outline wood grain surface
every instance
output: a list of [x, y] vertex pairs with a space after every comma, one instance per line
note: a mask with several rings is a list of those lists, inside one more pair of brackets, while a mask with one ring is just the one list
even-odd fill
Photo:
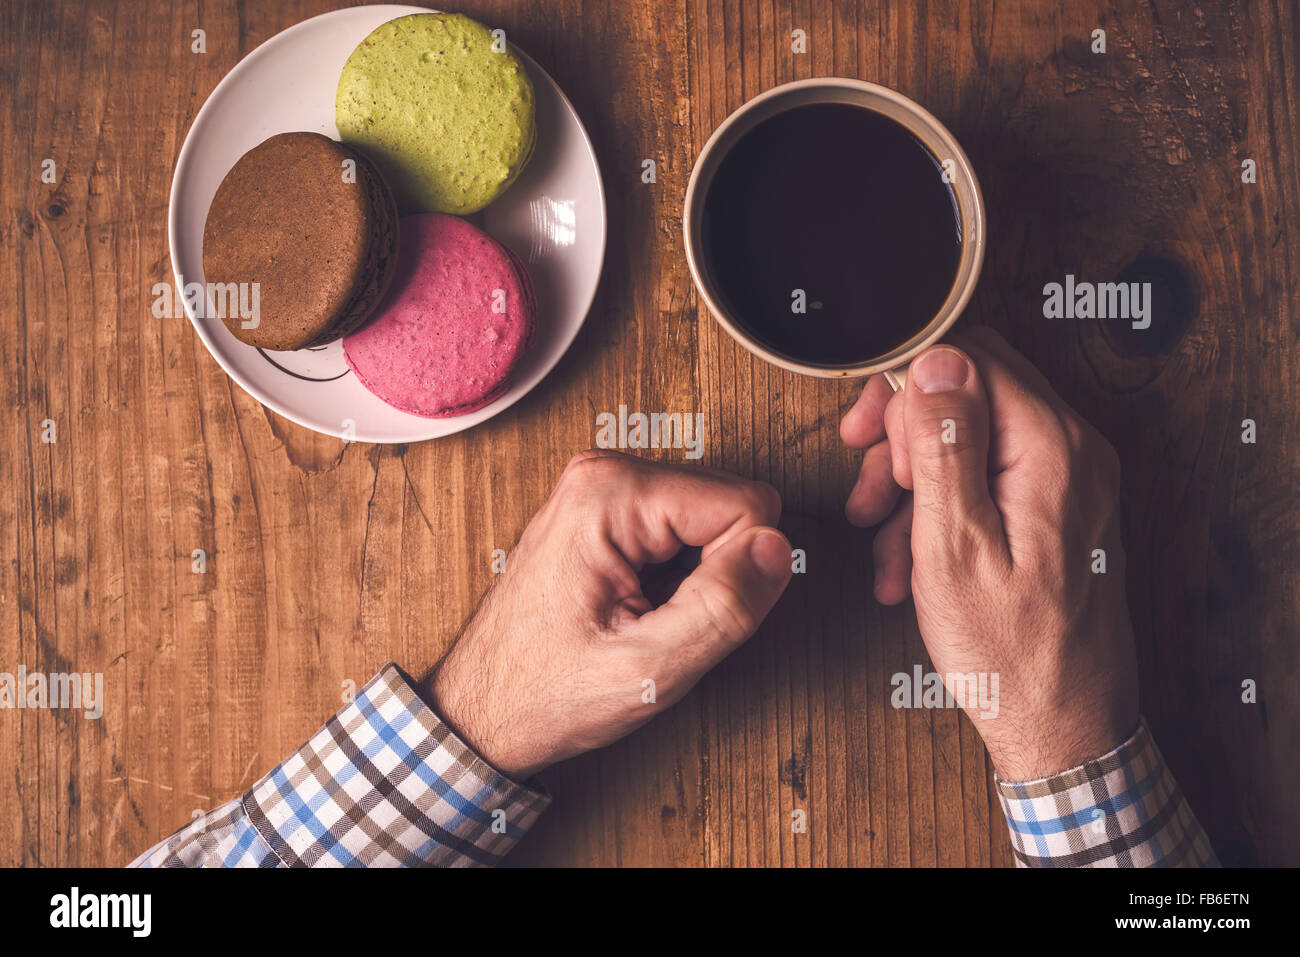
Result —
[[[686, 269], [679, 222], [691, 162], [713, 129], [748, 98], [785, 80], [823, 75], [859, 77], [892, 86], [934, 111], [965, 146], [986, 191], [989, 244], [981, 284], [963, 320], [1001, 329], [1116, 446], [1123, 460], [1129, 597], [1138, 638], [1144, 710], [1171, 765], [1226, 864], [1300, 864], [1297, 465], [1300, 164], [1297, 119], [1300, 19], [1295, 3], [1077, 2], [780, 3], [692, 0], [467, 4], [462, 11], [505, 31], [567, 91], [595, 142], [608, 195], [609, 243], [601, 289], [577, 343], [527, 399], [471, 432], [409, 447], [350, 444], [310, 433], [267, 411], [226, 377], [184, 319], [153, 319], [151, 286], [170, 280], [165, 213], [175, 159], [196, 111], [239, 58], [283, 28], [336, 6], [322, 0], [97, 3], [15, 0], [0, 13], [4, 108], [0, 116], [0, 407], [0, 670], [104, 672], [107, 702], [100, 721], [66, 711], [0, 710], [0, 865], [121, 865], [205, 808], [238, 795], [337, 709], [344, 681], [363, 682], [390, 658], [417, 674], [438, 660], [491, 580], [491, 551], [510, 547], [572, 453], [594, 444], [596, 412], [619, 408], [706, 414], [706, 464], [773, 482], [786, 503], [782, 525], [809, 563], [758, 635], [670, 713], [621, 743], [548, 772], [556, 803], [514, 855], [520, 865], [1007, 865], [1012, 861], [985, 754], [972, 723], [952, 710], [894, 710], [889, 676], [928, 663], [911, 606], [883, 610], [870, 598], [870, 535], [848, 527], [840, 512], [858, 464], [836, 431], [859, 386], [800, 378], [763, 364], [735, 345], [700, 306]], [[1042, 285], [1065, 277], [1153, 281], [1157, 305], [1152, 328], [1042, 318]], [[207, 31], [207, 53], [190, 52], [193, 28]], [[791, 53], [791, 30], [806, 30], [807, 53]], [[1242, 444], [1242, 419], [1256, 420], [1258, 442]], [[657, 183], [641, 182], [642, 159], [656, 159]], [[43, 159], [56, 160], [57, 184], [41, 182]], [[1107, 31], [1107, 53], [1089, 50], [1095, 28]], [[1259, 182], [1242, 183], [1242, 160], [1255, 160]], [[1244, 680], [1256, 682], [1258, 703], [1242, 703]], [[206, 574], [191, 571], [197, 548], [208, 554]], [[807, 833], [792, 832], [793, 811], [806, 812]]]

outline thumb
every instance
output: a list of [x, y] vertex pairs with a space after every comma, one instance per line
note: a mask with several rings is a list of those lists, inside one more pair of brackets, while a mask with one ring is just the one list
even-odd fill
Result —
[[791, 545], [777, 529], [753, 525], [708, 554], [701, 564], [681, 583], [670, 600], [639, 618], [634, 629], [652, 640], [677, 645], [701, 674], [751, 636], [773, 607], [791, 578]]
[[911, 364], [903, 398], [903, 421], [914, 491], [913, 544], [925, 548], [925, 541], [956, 540], [974, 531], [981, 540], [1004, 540], [1000, 516], [990, 496], [987, 467], [989, 447], [989, 407], [985, 389], [975, 364], [964, 352], [944, 344], [927, 350]]

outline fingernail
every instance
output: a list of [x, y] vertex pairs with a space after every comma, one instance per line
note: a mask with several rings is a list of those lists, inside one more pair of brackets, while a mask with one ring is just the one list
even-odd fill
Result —
[[783, 581], [788, 577], [791, 567], [791, 552], [789, 544], [780, 533], [770, 530], [763, 530], [756, 535], [750, 545], [750, 558], [764, 576], [774, 581]]
[[945, 348], [936, 348], [925, 353], [912, 365], [910, 373], [911, 380], [922, 393], [940, 393], [958, 390], [966, 383], [969, 373], [969, 362], [960, 354], [953, 350]]

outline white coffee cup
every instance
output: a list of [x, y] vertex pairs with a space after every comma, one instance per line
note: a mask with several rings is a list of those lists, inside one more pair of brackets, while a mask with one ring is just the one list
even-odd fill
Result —
[[[909, 361], [943, 336], [958, 318], [974, 291], [983, 261], [985, 242], [985, 214], [979, 185], [968, 158], [954, 137], [932, 114], [910, 99], [883, 86], [850, 78], [828, 77], [790, 82], [757, 95], [734, 112], [715, 130], [697, 158], [686, 193], [683, 221], [687, 262], [696, 286], [713, 317], [745, 348], [774, 365], [805, 375], [833, 378], [884, 374], [894, 389], [901, 388]], [[850, 364], [825, 364], [802, 361], [774, 352], [745, 331], [745, 327], [726, 309], [701, 258], [703, 208], [708, 189], [726, 154], [744, 135], [764, 120], [790, 109], [827, 102], [857, 106], [885, 115], [910, 131], [951, 174], [960, 217], [961, 245], [957, 271], [950, 291], [932, 319], [909, 339], [885, 354]]]

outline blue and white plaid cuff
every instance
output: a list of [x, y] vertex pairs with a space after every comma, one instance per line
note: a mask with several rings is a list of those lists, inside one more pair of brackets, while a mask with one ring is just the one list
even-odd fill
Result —
[[1143, 719], [1134, 734], [1116, 749], [1083, 765], [1036, 781], [1015, 783], [996, 780], [1018, 867], [1218, 867], [1218, 861], [1205, 834], [1166, 765]]
[[419, 697], [400, 670], [390, 663], [298, 750], [239, 798], [199, 819], [139, 857], [132, 866], [336, 866], [478, 866], [498, 864], [548, 806], [549, 795], [506, 779], [470, 750]]

